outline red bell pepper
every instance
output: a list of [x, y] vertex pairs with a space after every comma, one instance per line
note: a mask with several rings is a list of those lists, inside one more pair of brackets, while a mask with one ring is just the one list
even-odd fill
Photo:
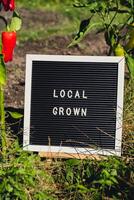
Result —
[[2, 32], [2, 53], [4, 57], [4, 62], [7, 62], [12, 61], [13, 57], [13, 56], [14, 49], [16, 45], [16, 41], [17, 35], [16, 37], [16, 32]]
[[6, 11], [11, 10], [9, 11], [14, 11], [15, 7], [15, 0], [0, 0], [2, 3], [4, 7], [5, 12]]

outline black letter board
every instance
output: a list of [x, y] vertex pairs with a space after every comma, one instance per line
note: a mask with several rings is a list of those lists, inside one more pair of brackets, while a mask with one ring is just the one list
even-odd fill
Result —
[[23, 145], [25, 150], [41, 152], [61, 152], [69, 154], [97, 154], [110, 155], [112, 154], [121, 155], [122, 124], [123, 102], [124, 72], [124, 57], [78, 56], [64, 56], [42, 55], [27, 55], [26, 64], [26, 75], [25, 98], [24, 130], [24, 138]]

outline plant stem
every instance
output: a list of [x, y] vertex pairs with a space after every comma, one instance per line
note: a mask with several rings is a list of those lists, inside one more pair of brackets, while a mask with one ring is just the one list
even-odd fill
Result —
[[6, 148], [7, 144], [6, 139], [6, 134], [5, 121], [5, 117], [4, 102], [4, 89], [2, 85], [0, 87], [0, 108], [1, 120], [0, 118], [1, 124], [1, 139], [2, 151], [3, 159], [5, 157], [6, 153]]
[[114, 49], [110, 46], [108, 54], [108, 56], [111, 56], [113, 50]]

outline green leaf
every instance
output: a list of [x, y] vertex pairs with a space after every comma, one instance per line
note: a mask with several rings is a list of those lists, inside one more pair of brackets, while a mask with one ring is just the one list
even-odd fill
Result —
[[68, 170], [66, 176], [67, 181], [72, 182], [74, 176], [73, 172]]
[[0, 44], [0, 53], [2, 50], [2, 44]]
[[[6, 172], [2, 169], [0, 169], [0, 176], [2, 176], [6, 174]], [[1, 168], [3, 167], [1, 166], [0, 166]]]
[[9, 27], [10, 31], [16, 31], [20, 30], [22, 25], [22, 21], [18, 13], [14, 11], [10, 26]]
[[110, 179], [113, 183], [118, 184], [118, 182], [116, 178], [115, 177], [111, 177]]
[[84, 3], [76, 2], [78, 3], [74, 3], [73, 6], [79, 8], [84, 7], [88, 7], [89, 10], [92, 11], [96, 10], [98, 7], [98, 3], [96, 2], [92, 2]]
[[17, 112], [12, 112], [8, 111], [8, 112], [11, 116], [11, 117], [15, 119], [19, 119], [23, 117], [23, 115]]
[[131, 78], [134, 79], [134, 57], [133, 57], [128, 54], [126, 54], [126, 60], [130, 74]]
[[88, 188], [83, 185], [77, 184], [79, 185], [76, 185], [78, 189], [82, 192], [83, 191], [84, 192], [88, 192], [90, 190]]
[[16, 175], [25, 175], [26, 174], [26, 170], [22, 168], [19, 168], [19, 169], [15, 171]]
[[112, 181], [110, 180], [105, 180], [105, 185], [110, 186], [112, 186]]
[[5, 85], [6, 83], [6, 68], [3, 60], [3, 56], [4, 55], [0, 54], [0, 83], [1, 85]]
[[111, 177], [110, 176], [110, 173], [105, 169], [102, 170], [102, 175], [107, 178]]
[[113, 176], [117, 176], [117, 170], [116, 169], [112, 169], [111, 174]]
[[79, 43], [91, 29], [101, 26], [102, 26], [101, 22], [94, 23], [90, 23], [93, 16], [93, 14], [89, 19], [83, 20], [80, 25], [79, 31], [76, 36], [75, 36], [73, 40], [69, 45], [68, 47], [74, 46], [75, 45]]
[[10, 184], [6, 184], [6, 189], [10, 194], [13, 190], [13, 188]]
[[80, 160], [76, 159], [70, 159], [65, 162], [70, 166], [76, 166], [80, 164], [82, 162]]

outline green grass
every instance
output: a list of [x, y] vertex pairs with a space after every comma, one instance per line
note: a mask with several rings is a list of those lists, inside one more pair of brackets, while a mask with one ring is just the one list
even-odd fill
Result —
[[[40, 23], [41, 22], [35, 24], [31, 29], [29, 27], [28, 29], [22, 28], [22, 29], [19, 34], [20, 36], [20, 40], [21, 42], [29, 40], [33, 40], [31, 41], [45, 39], [51, 36], [56, 35], [63, 35], [61, 36], [76, 34], [78, 31], [81, 19], [82, 20], [87, 19], [90, 15], [88, 8], [77, 8], [73, 7], [73, 3], [76, 1], [70, 0], [37, 0], [39, 1], [32, 0], [28, 1], [24, 0], [18, 0], [17, 3], [17, 7], [20, 8], [25, 8], [30, 11], [29, 12], [38, 10], [37, 11], [40, 16], [40, 11], [46, 11], [58, 13], [61, 19], [59, 23], [59, 24], [54, 25], [49, 27], [49, 23], [44, 29], [44, 25]], [[121, 14], [121, 16], [117, 17], [115, 20], [116, 23], [120, 23], [124, 21], [124, 18], [126, 18], [126, 15]], [[92, 23], [99, 21], [100, 17], [99, 15], [93, 18]], [[27, 21], [23, 22], [26, 23], [26, 22]], [[111, 17], [112, 19], [112, 14]]]
[[71, 19], [77, 18], [78, 20], [82, 18], [80, 17], [84, 17], [89, 14], [88, 9], [86, 9], [87, 11], [83, 8], [79, 9], [74, 9], [73, 5], [75, 1], [71, 0], [40, 0], [37, 1], [33, 0], [28, 1], [24, 0], [18, 0], [17, 2], [17, 6], [20, 7], [24, 7], [30, 10], [36, 9], [39, 10], [48, 10], [57, 12], [61, 13], [65, 16], [66, 16]]
[[[87, 18], [89, 14], [88, 9], [85, 13], [84, 9], [75, 9], [73, 6], [73, 2], [72, 0], [68, 1], [51, 0], [49, 1], [39, 0], [37, 1], [33, 0], [29, 1], [23, 0], [22, 1], [18, 0], [17, 3], [17, 7], [20, 8], [25, 8], [29, 10], [29, 12], [33, 10], [38, 12], [40, 15], [40, 11], [46, 11], [58, 13], [61, 17], [60, 23], [52, 26], [46, 26], [43, 30], [43, 26], [42, 24], [42, 28], [40, 23], [35, 24], [35, 27], [32, 27], [32, 29], [28, 29], [22, 28], [22, 29], [19, 34], [21, 42], [29, 40], [36, 40], [46, 38], [49, 36], [54, 35], [69, 35], [77, 32], [79, 25], [81, 19]], [[21, 11], [20, 14], [21, 16]]]
[[69, 23], [66, 21], [62, 24], [64, 26], [59, 25], [59, 24], [55, 26], [44, 28], [43, 26], [41, 27], [36, 28], [38, 27], [26, 29], [24, 29], [19, 32], [19, 41], [21, 42], [25, 42], [29, 40], [31, 41], [35, 41], [43, 39], [46, 39], [50, 37], [51, 36], [56, 36], [54, 35], [63, 36], [70, 34], [68, 33], [73, 33], [74, 31], [77, 27], [75, 25], [74, 27]]

